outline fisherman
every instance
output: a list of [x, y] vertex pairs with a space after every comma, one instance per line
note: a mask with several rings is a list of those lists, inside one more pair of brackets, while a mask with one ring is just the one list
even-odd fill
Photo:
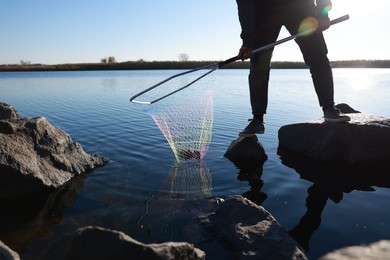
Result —
[[323, 35], [322, 31], [327, 29], [330, 25], [328, 13], [332, 6], [331, 0], [236, 0], [238, 7], [238, 13], [242, 31], [241, 36], [243, 43], [238, 55], [243, 60], [250, 59], [249, 85], [250, 95], [250, 100], [253, 117], [248, 125], [239, 135], [242, 137], [250, 137], [255, 135], [264, 133], [264, 115], [266, 111], [268, 100], [268, 87], [270, 71], [270, 66], [273, 48], [259, 53], [253, 53], [254, 49], [274, 43], [277, 39], [283, 25], [292, 36], [300, 32], [300, 27], [304, 21], [308, 21], [318, 29], [314, 32], [307, 36], [297, 38], [296, 42], [300, 48], [305, 62], [309, 67], [316, 93], [324, 114], [324, 120], [327, 122], [341, 122], [350, 121], [349, 117], [341, 113], [334, 105], [334, 87], [332, 71], [329, 60], [327, 56], [328, 51]]

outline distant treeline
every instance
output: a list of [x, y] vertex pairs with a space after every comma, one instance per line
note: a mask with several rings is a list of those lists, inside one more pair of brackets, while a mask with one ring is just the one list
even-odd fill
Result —
[[[64, 64], [51, 65], [37, 64], [0, 65], [0, 71], [69, 71], [92, 70], [155, 70], [170, 69], [168, 70], [177, 69], [191, 69], [219, 62], [217, 61], [140, 61], [128, 61], [126, 62], [98, 63], [86, 63]], [[335, 61], [331, 62], [333, 68], [390, 68], [390, 60], [348, 60], [344, 61]], [[272, 68], [281, 69], [297, 69], [308, 68], [303, 62], [280, 62], [272, 62]], [[249, 68], [249, 62], [237, 61], [222, 67], [222, 69], [245, 69]]]

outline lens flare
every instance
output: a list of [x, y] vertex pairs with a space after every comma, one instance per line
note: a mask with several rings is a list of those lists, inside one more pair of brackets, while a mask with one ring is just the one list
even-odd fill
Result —
[[332, 9], [332, 5], [330, 4], [326, 6], [321, 10], [321, 14], [324, 15], [328, 15], [328, 12]]
[[309, 35], [315, 31], [316, 31], [319, 25], [319, 23], [317, 19], [313, 17], [309, 17], [305, 19], [304, 19], [301, 23], [299, 27], [299, 33], [301, 33], [308, 32], [303, 35], [305, 36]]

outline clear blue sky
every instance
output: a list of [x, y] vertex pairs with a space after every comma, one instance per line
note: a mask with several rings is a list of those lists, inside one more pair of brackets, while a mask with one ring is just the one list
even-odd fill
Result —
[[[223, 60], [236, 55], [241, 43], [239, 36], [240, 31], [235, 0], [79, 0], [57, 1], [53, 0], [0, 0], [0, 64], [15, 64], [22, 60], [34, 63], [53, 64], [62, 63], [99, 62], [102, 57], [114, 56], [118, 62], [143, 59], [148, 61], [161, 60], [178, 60], [179, 53], [185, 53], [189, 55], [190, 60]], [[390, 7], [390, 0], [333, 0], [333, 9], [330, 13], [331, 19], [346, 14], [350, 14], [351, 20], [335, 26], [325, 32], [331, 60], [360, 59], [390, 59], [390, 21], [389, 17]], [[301, 61], [301, 55], [296, 45], [291, 41], [277, 47], [274, 54], [274, 60], [284, 60]], [[287, 33], [283, 31], [279, 37], [287, 37]]]

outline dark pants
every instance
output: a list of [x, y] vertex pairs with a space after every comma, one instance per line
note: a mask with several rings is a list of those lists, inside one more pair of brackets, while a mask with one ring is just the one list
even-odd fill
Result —
[[[334, 105], [334, 91], [332, 71], [327, 55], [328, 50], [322, 33], [317, 32], [308, 36], [296, 38], [296, 42], [299, 46], [304, 58], [305, 63], [309, 66], [313, 82], [318, 98], [320, 106], [325, 107]], [[315, 16], [314, 9], [314, 5], [309, 3], [303, 6], [301, 4], [278, 9], [257, 9], [256, 26], [256, 48], [261, 47], [276, 41], [280, 32], [282, 26], [285, 26], [291, 35], [298, 34], [301, 23], [305, 18]], [[249, 76], [250, 98], [253, 116], [265, 114], [268, 101], [268, 86], [272, 53], [273, 49], [255, 54], [251, 60], [250, 72]]]

